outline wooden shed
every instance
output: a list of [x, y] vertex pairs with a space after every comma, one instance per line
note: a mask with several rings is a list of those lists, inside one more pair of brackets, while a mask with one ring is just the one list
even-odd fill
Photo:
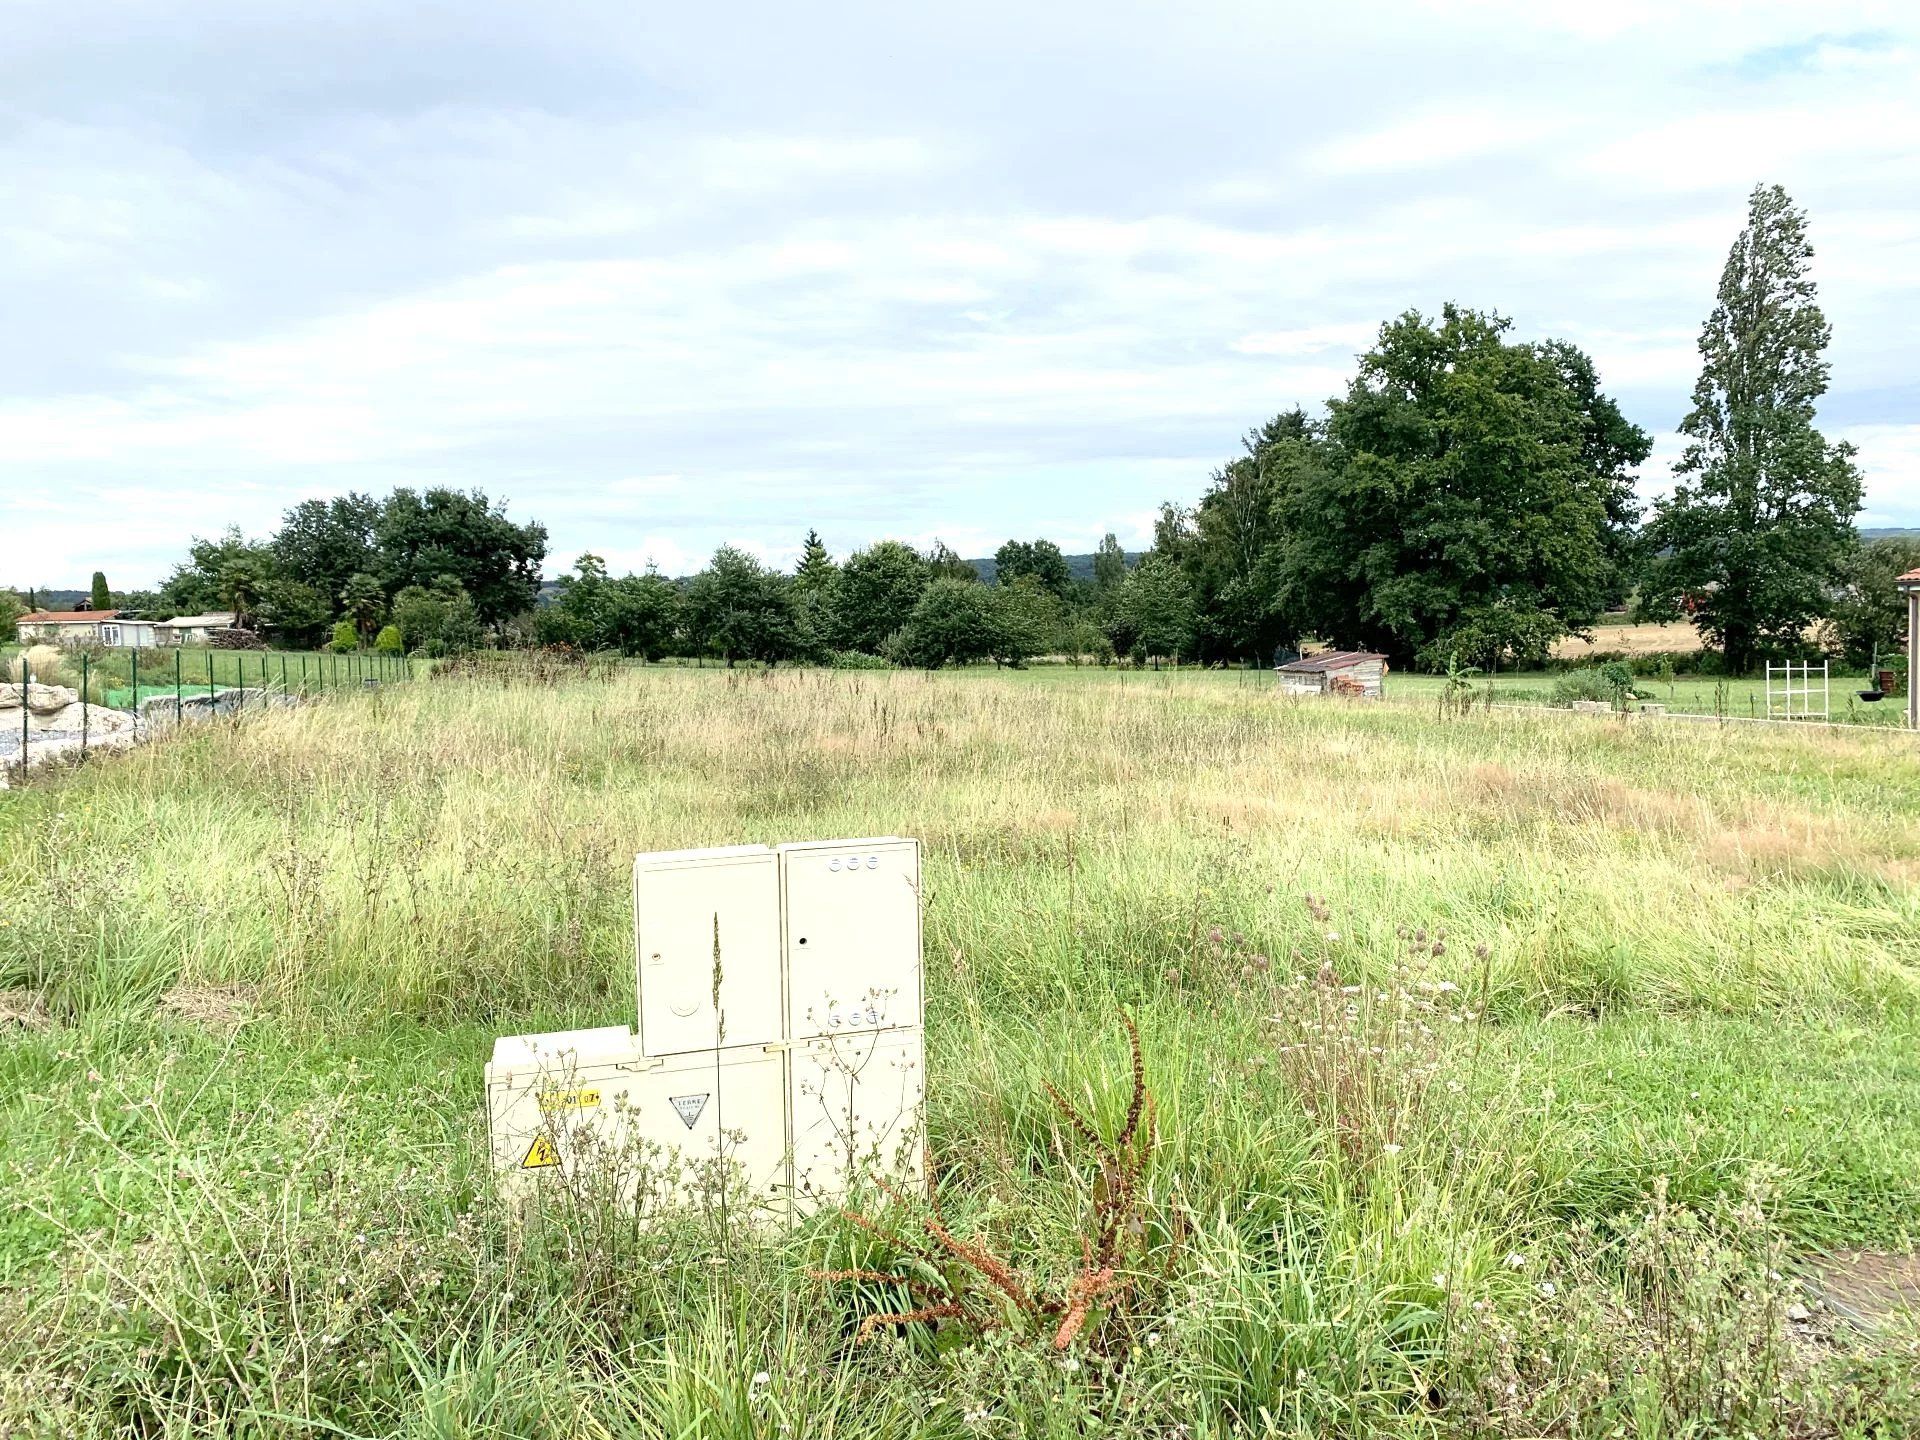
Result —
[[1386, 656], [1372, 652], [1326, 651], [1282, 664], [1276, 668], [1283, 693], [1343, 695], [1359, 698], [1379, 698], [1383, 696]]

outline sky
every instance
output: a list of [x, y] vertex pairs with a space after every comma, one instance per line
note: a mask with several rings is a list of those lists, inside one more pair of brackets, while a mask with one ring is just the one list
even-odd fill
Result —
[[1511, 0], [1303, 6], [1236, 0], [674, 5], [631, 0], [197, 0], [8, 0], [0, 62], [0, 580], [16, 585], [157, 584], [194, 536], [233, 525], [263, 537], [298, 499], [405, 485], [477, 487], [550, 528], [549, 575], [589, 549], [624, 569], [690, 573], [722, 542], [789, 564], [810, 526], [839, 554], [889, 536], [985, 556], [1011, 535], [1089, 551], [1106, 530], [1139, 547], [1162, 499], [1190, 503], [1251, 426], [1338, 392], [1384, 318], [1453, 301], [1510, 315], [1517, 336], [1567, 338], [1595, 355], [1605, 387], [1657, 441], [1641, 489], [1662, 492], [1697, 365], [1696, 338], [1753, 184], [1779, 182], [1811, 213], [1816, 278], [1834, 336], [1822, 428], [1859, 445], [1869, 524], [1920, 526], [1920, 10], [1910, 4]]

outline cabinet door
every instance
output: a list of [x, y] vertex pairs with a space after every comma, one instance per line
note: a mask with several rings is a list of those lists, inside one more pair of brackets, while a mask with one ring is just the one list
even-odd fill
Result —
[[853, 1031], [919, 1025], [922, 1016], [919, 854], [917, 841], [884, 839], [782, 846], [780, 850], [784, 903], [788, 1037], [795, 1041]]
[[557, 1064], [488, 1075], [491, 1156], [505, 1195], [524, 1202], [543, 1189], [564, 1193], [577, 1203], [614, 1205], [649, 1216], [672, 1206], [718, 1206], [721, 1196], [759, 1216], [784, 1210], [789, 1184], [785, 1055], [780, 1050], [755, 1047], [662, 1059], [633, 1055], [625, 1063]]
[[922, 1183], [924, 1088], [922, 1033], [917, 1029], [842, 1034], [792, 1047], [789, 1053], [791, 1071], [788, 1084], [792, 1140], [792, 1193], [794, 1208], [803, 1214], [839, 1200], [862, 1182], [880, 1176], [911, 1186]]
[[[642, 1053], [665, 1056], [724, 1047], [771, 1044], [782, 1038], [778, 861], [773, 851], [756, 846], [639, 855], [634, 868], [634, 897], [637, 999]], [[719, 1010], [714, 1007], [716, 926], [719, 951]]]

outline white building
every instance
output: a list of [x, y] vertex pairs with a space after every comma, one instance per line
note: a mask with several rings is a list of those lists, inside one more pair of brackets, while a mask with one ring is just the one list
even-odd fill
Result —
[[22, 643], [48, 643], [60, 645], [99, 644], [111, 647], [146, 648], [157, 644], [154, 622], [122, 617], [118, 610], [82, 610], [78, 611], [35, 611], [19, 618], [16, 630]]
[[234, 612], [214, 612], [200, 615], [180, 616], [156, 624], [154, 628], [155, 639], [152, 643], [173, 647], [203, 647], [207, 645], [210, 631], [233, 627], [236, 618]]

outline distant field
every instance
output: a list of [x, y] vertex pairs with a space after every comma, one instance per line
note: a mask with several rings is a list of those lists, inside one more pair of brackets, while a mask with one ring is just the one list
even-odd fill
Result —
[[1554, 651], [1556, 658], [1577, 659], [1596, 652], [1622, 652], [1631, 655], [1671, 652], [1689, 653], [1700, 649], [1703, 643], [1692, 623], [1676, 621], [1663, 623], [1635, 623], [1605, 624], [1595, 627], [1590, 641], [1570, 637], [1559, 642]]
[[[1901, 737], [1828, 729], [1617, 724], [1554, 714], [1280, 700], [1265, 672], [779, 673], [638, 667], [541, 683], [435, 680], [183, 733], [0, 798], [0, 1433], [615, 1437], [1340, 1437], [1885, 1436], [1920, 1434], [1917, 1333], [1897, 1319], [1836, 1325], [1820, 1300], [1825, 1251], [1858, 1246], [1899, 1266], [1920, 1232], [1920, 787]], [[889, 833], [925, 841], [930, 1157], [943, 1208], [894, 1206], [877, 1234], [832, 1215], [761, 1233], [709, 1212], [635, 1229], [589, 1206], [516, 1231], [491, 1196], [479, 1075], [493, 1036], [633, 1020], [629, 863], [637, 849]], [[1040, 1296], [1070, 1295], [1098, 1198], [1114, 1192], [1045, 1089], [1051, 1084], [1116, 1133], [1130, 1092], [1121, 1010], [1137, 1017], [1152, 1108], [1126, 1262], [1066, 1348], [1009, 1297], [1001, 1330], [902, 1324], [856, 1340], [865, 1317], [932, 1304], [975, 1271], [906, 1254], [932, 1222], [1006, 1260]], [[918, 1289], [818, 1272], [904, 1268]]]

